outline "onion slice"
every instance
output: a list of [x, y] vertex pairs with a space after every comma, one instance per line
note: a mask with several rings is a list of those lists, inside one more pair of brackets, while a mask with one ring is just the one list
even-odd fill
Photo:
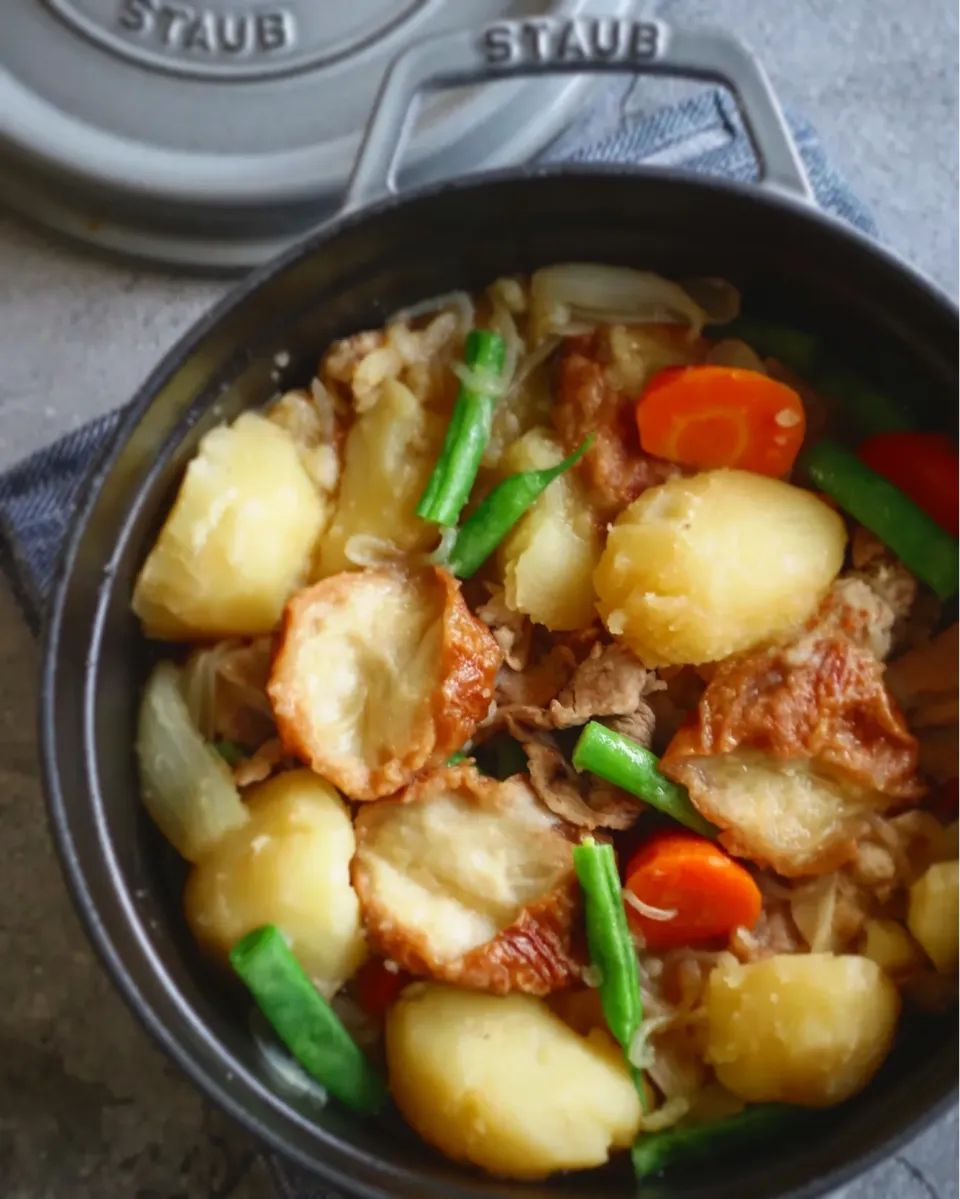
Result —
[[184, 858], [194, 863], [229, 832], [245, 824], [250, 816], [239, 794], [228, 765], [204, 739], [192, 721], [181, 687], [181, 672], [168, 660], [157, 664], [148, 681], [140, 704], [137, 745], [142, 797], [146, 809], [165, 837]]
[[534, 344], [547, 335], [569, 336], [584, 333], [601, 324], [635, 324], [656, 323], [687, 324], [698, 334], [710, 316], [679, 285], [653, 273], [599, 264], [571, 263], [546, 268], [534, 273], [531, 282], [531, 326]]

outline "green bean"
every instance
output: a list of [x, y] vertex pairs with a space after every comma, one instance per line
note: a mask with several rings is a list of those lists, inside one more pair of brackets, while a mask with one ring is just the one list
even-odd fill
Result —
[[894, 485], [861, 462], [855, 455], [834, 442], [822, 441], [810, 447], [802, 453], [798, 463], [817, 487], [837, 501], [841, 508], [873, 533], [896, 554], [914, 575], [929, 586], [943, 600], [957, 594], [960, 565], [957, 541]]
[[377, 1071], [355, 1043], [330, 1006], [318, 993], [297, 961], [279, 930], [274, 925], [266, 925], [247, 934], [231, 950], [230, 959], [234, 969], [250, 991], [257, 1005], [290, 1052], [309, 1074], [345, 1105], [362, 1114], [375, 1114], [387, 1102], [387, 1090]]
[[845, 368], [835, 367], [826, 370], [812, 381], [825, 396], [834, 398], [841, 404], [849, 429], [861, 439], [878, 433], [899, 431], [914, 428], [914, 423], [905, 409], [887, 394], [876, 389], [855, 373]]
[[718, 830], [696, 810], [685, 787], [669, 779], [659, 771], [656, 755], [628, 737], [608, 729], [595, 720], [586, 725], [575, 746], [572, 758], [575, 768], [592, 772], [637, 796], [651, 806], [701, 835], [714, 838]]
[[800, 375], [810, 378], [818, 363], [821, 352], [820, 342], [814, 335], [783, 325], [752, 319], [748, 317], [740, 317], [728, 324], [720, 326], [711, 331], [713, 336], [725, 339], [736, 338], [746, 342], [760, 357], [773, 357]]
[[[636, 950], [628, 925], [614, 851], [610, 844], [598, 844], [590, 837], [573, 849], [573, 860], [585, 903], [585, 922], [591, 963], [599, 973], [599, 991], [604, 1017], [611, 1032], [627, 1056], [643, 1017]], [[640, 1071], [631, 1066], [634, 1079], [642, 1099], [645, 1095]]]
[[241, 745], [234, 741], [223, 739], [212, 742], [213, 746], [217, 752], [231, 768], [235, 768], [245, 761], [248, 755]]
[[473, 330], [467, 337], [463, 364], [485, 388], [481, 390], [472, 389], [467, 381], [461, 383], [440, 455], [416, 509], [417, 516], [444, 526], [456, 526], [461, 510], [469, 498], [490, 434], [496, 399], [486, 388], [498, 384], [504, 366], [506, 347], [504, 339], [497, 334], [482, 330]]
[[568, 470], [588, 451], [593, 441], [592, 433], [581, 446], [556, 466], [544, 469], [520, 472], [507, 478], [486, 497], [461, 527], [449, 556], [447, 564], [451, 572], [461, 578], [470, 578], [496, 548], [522, 516], [553, 481]]
[[748, 1149], [759, 1140], [780, 1130], [799, 1114], [798, 1109], [783, 1104], [762, 1104], [748, 1107], [738, 1114], [717, 1121], [685, 1127], [675, 1127], [655, 1133], [641, 1134], [632, 1148], [632, 1160], [636, 1178], [641, 1181], [674, 1165], [712, 1158], [736, 1149]]

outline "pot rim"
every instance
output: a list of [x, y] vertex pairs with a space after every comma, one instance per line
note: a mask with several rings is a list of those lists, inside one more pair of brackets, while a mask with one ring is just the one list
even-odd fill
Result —
[[[648, 186], [681, 185], [706, 193], [723, 191], [764, 207], [783, 210], [858, 244], [956, 318], [958, 306], [937, 284], [860, 230], [787, 192], [713, 176], [697, 176], [680, 170], [638, 167], [627, 171], [614, 164], [547, 165], [482, 172], [387, 196], [372, 204], [337, 215], [235, 285], [180, 337], [143, 381], [86, 477], [56, 568], [44, 622], [38, 719], [41, 777], [52, 838], [75, 911], [113, 985], [143, 1027], [200, 1091], [274, 1151], [330, 1182], [367, 1199], [394, 1199], [389, 1185], [422, 1186], [420, 1172], [373, 1159], [325, 1132], [324, 1161], [289, 1143], [278, 1133], [260, 1124], [248, 1101], [266, 1101], [287, 1123], [317, 1129], [245, 1069], [199, 1021], [141, 934], [140, 920], [115, 867], [111, 845], [102, 826], [97, 829], [98, 855], [106, 866], [117, 895], [119, 916], [136, 942], [136, 951], [163, 988], [166, 1011], [144, 996], [130, 976], [88, 881], [90, 876], [75, 851], [58, 763], [54, 702], [57, 671], [65, 629], [64, 609], [82, 536], [105, 483], [132, 432], [167, 379], [224, 319], [274, 277], [348, 230], [388, 210], [434, 196], [538, 178], [590, 179], [626, 176]], [[779, 1199], [816, 1199], [854, 1179], [897, 1152], [952, 1107], [957, 1089], [955, 1084], [883, 1143], [856, 1155], [830, 1172], [781, 1195]], [[216, 1071], [192, 1055], [177, 1025], [199, 1031], [221, 1068]], [[464, 1177], [455, 1199], [483, 1199], [490, 1194]], [[95, 812], [100, 804], [84, 778], [87, 806]], [[94, 635], [98, 637], [103, 611], [102, 597], [97, 600]], [[372, 1181], [360, 1180], [356, 1171], [361, 1165]], [[90, 708], [88, 677], [83, 707]]]

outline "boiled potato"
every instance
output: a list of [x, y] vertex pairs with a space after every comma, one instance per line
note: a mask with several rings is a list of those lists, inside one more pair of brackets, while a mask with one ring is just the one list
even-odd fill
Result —
[[349, 868], [356, 844], [348, 810], [334, 789], [310, 770], [296, 770], [278, 775], [250, 790], [248, 802], [251, 819], [245, 826], [226, 837], [194, 867], [187, 881], [184, 898], [185, 917], [199, 945], [216, 960], [225, 961], [231, 948], [243, 935], [264, 924], [275, 924], [287, 939], [299, 963], [322, 994], [331, 997], [364, 961], [367, 954], [356, 895], [349, 880]]
[[[599, 525], [587, 501], [585, 488], [576, 473], [569, 471], [551, 483], [503, 543], [498, 554], [507, 606], [552, 630], [563, 631], [587, 627], [595, 618], [593, 575], [603, 547]], [[565, 457], [560, 444], [546, 429], [533, 428], [508, 449], [499, 463], [502, 475], [554, 467]]]
[[782, 1102], [813, 1107], [829, 1106], [842, 1102], [865, 1086], [880, 1066], [892, 1045], [901, 1004], [896, 986], [875, 962], [857, 955], [807, 954], [775, 956], [746, 965], [732, 963], [716, 967], [709, 977], [705, 1000], [708, 1024], [706, 1057], [724, 1088], [750, 1102]]
[[444, 435], [444, 420], [438, 415], [425, 410], [410, 390], [395, 380], [386, 381], [374, 406], [357, 418], [347, 437], [338, 503], [334, 518], [319, 544], [314, 576], [319, 579], [357, 566], [377, 564], [368, 555], [382, 547], [390, 554], [400, 555], [430, 548], [437, 540], [436, 527], [416, 517], [415, 508], [435, 465]]
[[771, 478], [743, 471], [716, 470], [685, 478], [678, 477], [644, 492], [615, 522], [594, 576], [600, 613], [611, 633], [622, 638], [647, 667], [712, 662], [781, 635], [810, 618], [842, 565], [847, 534], [841, 517], [812, 493]]
[[258, 414], [246, 413], [228, 427], [215, 428], [202, 439], [197, 456], [189, 464], [172, 509], [137, 579], [132, 605], [148, 636], [169, 640], [187, 640], [270, 633], [278, 623], [286, 600], [306, 578], [314, 545], [329, 516], [328, 501], [318, 492], [300, 461], [297, 446], [288, 432]]
[[863, 930], [862, 955], [873, 961], [889, 974], [894, 975], [914, 970], [924, 964], [923, 954], [918, 944], [900, 922], [895, 920], [874, 918], [866, 921]]
[[958, 904], [960, 900], [960, 885], [958, 881], [960, 863], [955, 861], [933, 863], [910, 889], [907, 924], [911, 932], [941, 973], [955, 972], [958, 968]]
[[502, 997], [425, 983], [408, 989], [387, 1016], [386, 1043], [390, 1088], [401, 1113], [423, 1138], [454, 1160], [470, 1163], [499, 1176], [533, 1180], [559, 1170], [591, 1168], [605, 1163], [611, 1150], [629, 1147], [638, 1132], [641, 1116], [640, 1101], [621, 1053], [608, 1034], [598, 1029], [581, 1038], [540, 1000], [519, 993]]

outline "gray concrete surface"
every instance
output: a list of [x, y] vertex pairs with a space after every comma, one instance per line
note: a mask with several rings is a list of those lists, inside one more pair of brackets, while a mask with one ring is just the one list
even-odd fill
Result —
[[[0, 956], [0, 1195], [7, 1199], [270, 1199], [270, 1188], [249, 1138], [201, 1100], [145, 1038], [96, 966], [70, 909], [45, 832], [33, 737], [35, 651], [8, 595], [0, 590]], [[784, 100], [805, 111], [818, 124], [828, 148], [875, 211], [888, 242], [950, 292], [957, 292], [957, 9], [950, 0], [675, 0], [662, 6], [678, 19], [727, 23], [759, 49]], [[224, 286], [103, 263], [0, 214], [0, 469], [94, 415], [121, 404], [159, 356]], [[957, 1121], [955, 1112], [893, 1159], [845, 1191], [845, 1199], [953, 1199], [957, 1194]], [[651, 107], [672, 95], [668, 86], [645, 84], [637, 102]]]

